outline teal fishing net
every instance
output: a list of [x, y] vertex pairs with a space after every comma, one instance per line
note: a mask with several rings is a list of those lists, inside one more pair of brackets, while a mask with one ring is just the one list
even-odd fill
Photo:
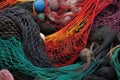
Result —
[[[81, 66], [82, 66], [83, 63], [81, 62], [82, 63], [77, 63], [72, 65], [59, 68], [40, 68], [36, 66], [33, 65], [27, 58], [24, 53], [23, 49], [23, 45], [20, 40], [20, 39], [13, 37], [9, 37], [5, 39], [1, 38], [0, 39], [0, 67], [1, 69], [5, 68], [7, 69], [16, 71], [16, 70], [27, 75], [34, 77], [36, 79], [42, 78], [44, 80], [62, 80], [60, 79], [65, 80], [81, 80], [83, 77], [85, 75], [93, 72], [96, 68], [99, 64], [95, 65], [97, 63], [94, 59], [93, 62], [91, 63], [91, 67], [85, 71], [81, 71], [81, 69], [79, 72], [77, 68]], [[98, 62], [100, 63], [103, 61]], [[93, 69], [94, 67], [94, 70]], [[77, 72], [76, 70], [77, 69]]]
[[118, 78], [118, 80], [120, 80], [120, 58], [119, 60], [120, 56], [120, 44], [119, 47], [118, 47], [114, 50], [112, 55], [111, 58], [111, 63], [115, 70], [117, 74]]

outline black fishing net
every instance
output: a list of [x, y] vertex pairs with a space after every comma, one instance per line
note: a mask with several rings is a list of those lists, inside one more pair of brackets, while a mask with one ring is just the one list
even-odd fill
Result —
[[0, 14], [0, 37], [4, 37], [15, 36], [20, 36], [20, 30], [14, 22], [9, 18]]
[[35, 21], [33, 15], [27, 10], [31, 9], [32, 5], [32, 3], [24, 3], [26, 4], [22, 4], [14, 6], [10, 8], [4, 9], [6, 10], [1, 11], [0, 16], [0, 31], [1, 37], [5, 37], [3, 38], [10, 36], [16, 36], [20, 37], [24, 46], [24, 50], [26, 54], [26, 55], [33, 64], [40, 67], [53, 67], [51, 62], [48, 59], [45, 51], [44, 50], [42, 37], [41, 39], [40, 34], [40, 30], [38, 25]]
[[33, 11], [33, 2], [26, 2], [22, 3], [19, 3], [13, 6], [18, 7], [20, 8], [20, 7], [32, 13]]
[[18, 70], [11, 70], [12, 74], [14, 78], [14, 80], [34, 80], [35, 78], [31, 76], [29, 76], [22, 72]]

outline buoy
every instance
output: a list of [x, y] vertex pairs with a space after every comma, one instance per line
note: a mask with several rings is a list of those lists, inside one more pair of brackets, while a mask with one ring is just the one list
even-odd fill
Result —
[[36, 12], [38, 13], [43, 12], [45, 8], [45, 4], [44, 0], [38, 0], [34, 1], [33, 5], [35, 9]]
[[40, 37], [44, 40], [42, 41], [45, 41], [45, 35], [42, 33], [40, 33]]
[[39, 13], [38, 16], [39, 19], [45, 20], [45, 18], [44, 13]]

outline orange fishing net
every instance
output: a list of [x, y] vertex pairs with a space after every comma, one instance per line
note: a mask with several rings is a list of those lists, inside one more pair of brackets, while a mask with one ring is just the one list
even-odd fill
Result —
[[47, 36], [46, 39], [45, 43], [46, 47], [46, 50], [49, 57], [53, 62], [55, 66], [63, 66], [73, 63], [78, 56], [82, 48], [83, 49], [86, 45], [89, 33], [91, 29], [91, 26], [90, 26], [93, 22], [93, 20], [98, 13], [104, 8], [111, 3], [112, 3], [112, 0], [85, 0], [82, 5], [83, 5], [81, 10], [75, 14], [74, 18], [68, 23], [64, 26], [60, 26], [62, 27], [62, 29], [55, 33]]

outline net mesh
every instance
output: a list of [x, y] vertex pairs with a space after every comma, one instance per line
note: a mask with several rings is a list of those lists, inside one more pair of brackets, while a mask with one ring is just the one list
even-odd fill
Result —
[[120, 1], [118, 0], [113, 0], [113, 3], [106, 7], [95, 19], [93, 25], [93, 30], [96, 26], [103, 25], [108, 25], [108, 27], [112, 27], [118, 31], [119, 33], [120, 31], [120, 15], [119, 17], [120, 13]]
[[[90, 26], [90, 25], [93, 21], [94, 17], [106, 6], [112, 2], [111, 0], [107, 0], [102, 1], [96, 0], [86, 0], [82, 9], [82, 10], [75, 15], [73, 20], [65, 26], [62, 26], [65, 28], [63, 28], [59, 31], [53, 34], [46, 37], [45, 45], [44, 44], [43, 46], [43, 42], [40, 36], [39, 37], [40, 31], [39, 27], [36, 23], [32, 14], [31, 15], [32, 2], [28, 4], [26, 3], [25, 3], [21, 5], [16, 5], [10, 8], [8, 8], [2, 11], [0, 15], [1, 17], [1, 19], [6, 18], [6, 19], [2, 21], [1, 22], [1, 31], [2, 31], [1, 36], [2, 37], [6, 37], [14, 35], [18, 36], [20, 35], [22, 41], [24, 46], [24, 50], [26, 55], [33, 64], [40, 67], [53, 67], [52, 63], [49, 61], [52, 61], [55, 66], [62, 66], [67, 65], [73, 63], [76, 58], [78, 57], [80, 50], [84, 48], [86, 45], [88, 35], [91, 27]], [[3, 25], [8, 26], [5, 29]], [[44, 45], [46, 50], [46, 52], [45, 53], [44, 49]], [[50, 60], [47, 57], [46, 53], [47, 53]], [[4, 21], [7, 23], [9, 24], [4, 24]], [[2, 34], [6, 34], [4, 35], [2, 35]], [[10, 23], [10, 27], [9, 25]], [[6, 31], [7, 29], [7, 33]], [[101, 7], [98, 7], [99, 6]], [[8, 20], [10, 21], [7, 21]]]
[[[0, 37], [4, 37], [15, 36], [20, 36], [19, 32], [20, 33], [18, 26], [17, 28], [17, 26], [10, 18], [0, 15]], [[9, 24], [9, 28], [8, 30], [8, 25], [5, 24]]]
[[[34, 65], [41, 67], [53, 67], [51, 62], [50, 61], [47, 57], [47, 55], [44, 50], [43, 43], [43, 41], [41, 37], [40, 36], [40, 31], [39, 27], [35, 21], [33, 15], [28, 11], [30, 8], [26, 6], [19, 5], [17, 6], [13, 6], [15, 7], [8, 8], [2, 11], [0, 14], [1, 21], [0, 22], [0, 29], [1, 37], [7, 38], [7, 37], [11, 36], [15, 36], [20, 37], [24, 45], [24, 48], [26, 56], [29, 58]], [[31, 9], [32, 7], [32, 3], [30, 3]]]
[[88, 35], [90, 31], [91, 27], [90, 25], [91, 25], [95, 16], [105, 7], [113, 1], [111, 0], [85, 0], [83, 4], [84, 4], [84, 5], [80, 11], [76, 13], [71, 21], [64, 26], [61, 26], [62, 29], [53, 34], [46, 36], [46, 42], [45, 40], [46, 50], [48, 55], [50, 59], [51, 59], [55, 66], [63, 66], [73, 63], [74, 60], [78, 57], [80, 50], [84, 48], [86, 46]]
[[[99, 64], [101, 64], [102, 61], [97, 62], [100, 63], [96, 65], [96, 61], [94, 60], [92, 61], [91, 66], [90, 68], [84, 71], [77, 72], [75, 71], [74, 70], [81, 66], [82, 66], [83, 63], [78, 63], [71, 65], [59, 68], [40, 68], [36, 66], [33, 65], [27, 58], [24, 53], [23, 49], [23, 45], [20, 40], [21, 39], [13, 37], [9, 37], [6, 39], [0, 38], [0, 55], [1, 53], [0, 60], [0, 69], [5, 68], [9, 70], [12, 70], [16, 72], [18, 71], [25, 74], [35, 78], [35, 79], [39, 79], [42, 78], [44, 80], [62, 80], [60, 79], [65, 80], [81, 80], [85, 74], [88, 74], [93, 72], [96, 68], [97, 66], [98, 68]], [[23, 76], [21, 79], [23, 80]]]

